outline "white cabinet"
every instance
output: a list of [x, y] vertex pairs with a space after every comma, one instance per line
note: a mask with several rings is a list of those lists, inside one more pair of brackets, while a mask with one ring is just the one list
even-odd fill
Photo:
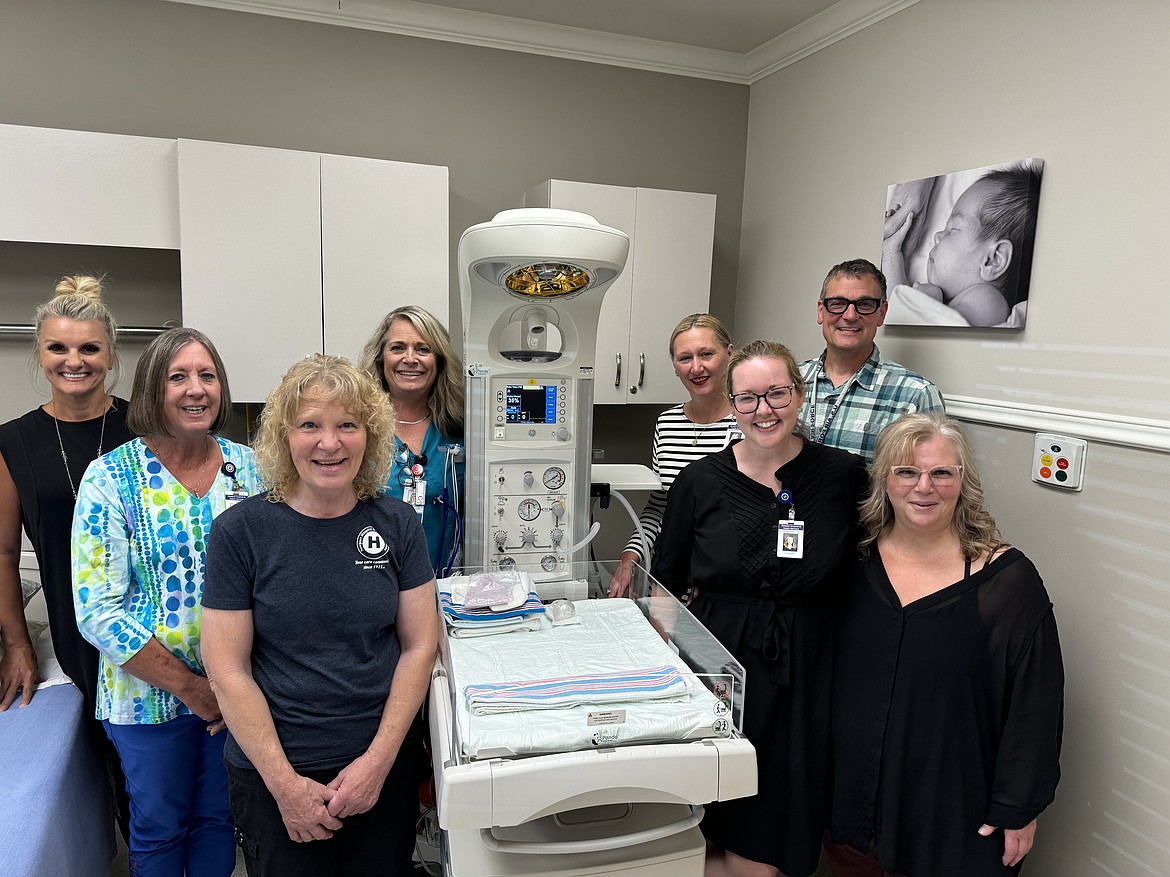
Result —
[[163, 249], [176, 249], [179, 245], [175, 140], [8, 125], [0, 125], [0, 240]]
[[368, 335], [386, 312], [406, 302], [423, 305], [445, 323], [448, 318], [448, 185], [447, 168], [202, 141], [179, 140], [179, 197], [182, 257], [184, 323], [206, 332], [215, 343], [228, 369], [234, 400], [263, 401], [293, 361], [320, 350], [356, 359]]
[[554, 180], [550, 180], [526, 192], [525, 206], [571, 209], [590, 214], [600, 222], [624, 231], [630, 238], [630, 255], [624, 272], [606, 293], [599, 322], [597, 348], [595, 398], [596, 403], [670, 403], [685, 400], [686, 393], [674, 374], [667, 347], [671, 330], [687, 314], [709, 310], [716, 196], [709, 194]]

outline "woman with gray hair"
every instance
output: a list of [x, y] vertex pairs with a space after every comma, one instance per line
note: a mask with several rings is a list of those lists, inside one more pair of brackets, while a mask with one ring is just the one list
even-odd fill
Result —
[[409, 875], [418, 809], [417, 789], [426, 765], [417, 718], [433, 668], [439, 629], [434, 577], [416, 514], [396, 499], [380, 494], [393, 451], [394, 417], [385, 395], [371, 377], [339, 356], [315, 355], [292, 366], [267, 400], [256, 444], [257, 459], [269, 492], [229, 511], [212, 532], [204, 613], [204, 655], [231, 734], [226, 751], [233, 809], [249, 875]]
[[968, 439], [954, 421], [939, 415], [911, 414], [891, 423], [880, 432], [870, 476], [872, 490], [861, 511], [863, 561], [847, 590], [837, 636], [833, 699], [834, 795], [831, 844], [826, 844], [835, 877], [898, 875], [966, 875], [972, 877], [1016, 874], [1033, 843], [1038, 815], [1052, 802], [1058, 779], [1063, 710], [1063, 667], [1053, 608], [1035, 566], [1017, 549], [1002, 541], [994, 520], [984, 507], [982, 487]]
[[120, 755], [126, 777], [131, 809], [129, 850], [132, 872], [138, 875], [229, 875], [235, 866], [235, 844], [227, 797], [220, 710], [205, 674], [201, 653], [201, 610], [206, 546], [213, 520], [230, 505], [259, 490], [251, 449], [214, 436], [229, 420], [230, 395], [222, 361], [210, 340], [196, 329], [178, 328], [164, 331], [148, 345], [137, 365], [128, 417], [129, 428], [142, 436], [91, 462], [80, 482], [72, 532], [74, 603], [79, 630], [101, 653], [97, 714]]
[[385, 486], [386, 492], [412, 505], [423, 525], [433, 567], [438, 575], [447, 575], [456, 564], [462, 534], [461, 503], [464, 475], [464, 380], [462, 360], [448, 332], [435, 316], [418, 305], [407, 305], [392, 310], [381, 321], [363, 349], [360, 366], [377, 380], [392, 402], [396, 418], [393, 461]]

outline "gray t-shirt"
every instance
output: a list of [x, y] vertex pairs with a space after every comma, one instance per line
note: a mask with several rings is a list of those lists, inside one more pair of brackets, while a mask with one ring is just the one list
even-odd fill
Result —
[[[346, 516], [328, 519], [310, 518], [261, 495], [241, 502], [216, 519], [208, 544], [203, 605], [215, 609], [252, 611], [253, 629], [252, 674], [268, 703], [282, 747], [291, 765], [297, 770], [327, 770], [344, 766], [365, 752], [377, 731], [401, 650], [395, 627], [400, 592], [420, 586], [434, 578], [423, 531], [414, 511], [400, 500], [385, 496], [361, 502]], [[227, 739], [225, 759], [237, 767], [253, 767], [234, 738]]]

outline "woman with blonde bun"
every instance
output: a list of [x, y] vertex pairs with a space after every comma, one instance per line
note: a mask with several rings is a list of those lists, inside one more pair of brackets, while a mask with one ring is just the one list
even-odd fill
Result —
[[[93, 715], [98, 672], [98, 652], [81, 637], [74, 618], [69, 543], [76, 493], [89, 462], [134, 437], [126, 425], [127, 402], [110, 394], [118, 369], [116, 322], [102, 299], [102, 282], [91, 276], [66, 276], [59, 281], [52, 297], [36, 309], [33, 363], [48, 378], [50, 400], [26, 414], [0, 426], [0, 624], [5, 649], [0, 664], [0, 712], [5, 710], [20, 696], [21, 707], [31, 702], [37, 680], [37, 659], [28, 636], [23, 609], [19, 568], [22, 526], [31, 541], [38, 563], [55, 653], [61, 667], [83, 693], [93, 728], [92, 740], [112, 773], [117, 798], [125, 799], [118, 759]], [[119, 821], [124, 825], [125, 807], [119, 807]]]

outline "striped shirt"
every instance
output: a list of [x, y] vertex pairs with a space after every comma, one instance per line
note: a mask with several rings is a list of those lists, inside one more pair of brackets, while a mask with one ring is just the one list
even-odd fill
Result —
[[840, 387], [834, 387], [823, 368], [824, 356], [801, 363], [800, 371], [807, 384], [800, 420], [809, 427], [813, 441], [859, 454], [868, 465], [872, 464], [877, 435], [884, 426], [905, 414], [917, 412], [945, 414], [943, 399], [935, 384], [895, 362], [884, 359], [875, 344], [870, 356], [858, 371]]
[[661, 413], [656, 422], [652, 455], [652, 467], [661, 480], [663, 489], [651, 492], [639, 520], [650, 544], [644, 548], [637, 532], [633, 533], [624, 550], [637, 551], [643, 564], [648, 567], [654, 544], [658, 537], [670, 487], [680, 472], [690, 463], [726, 447], [732, 439], [742, 437], [733, 415], [709, 424], [697, 424], [686, 418], [681, 403]]

